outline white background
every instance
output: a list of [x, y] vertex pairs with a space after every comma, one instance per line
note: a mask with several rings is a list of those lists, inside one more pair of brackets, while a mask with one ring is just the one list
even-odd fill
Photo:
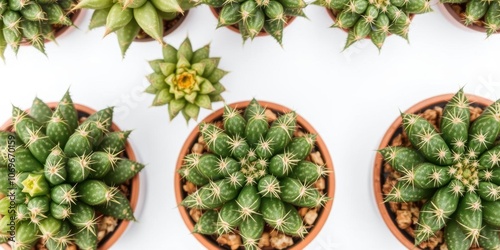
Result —
[[[309, 19], [298, 18], [285, 29], [282, 49], [271, 37], [260, 37], [243, 45], [240, 35], [225, 28], [215, 30], [216, 22], [208, 7], [201, 6], [191, 10], [184, 23], [172, 34], [164, 39], [176, 48], [189, 33], [194, 49], [211, 42], [211, 56], [223, 57], [219, 67], [231, 72], [222, 81], [228, 90], [222, 95], [228, 103], [256, 98], [279, 103], [294, 109], [314, 126], [323, 138], [332, 154], [336, 176], [336, 192], [332, 211], [322, 231], [307, 249], [405, 249], [386, 227], [375, 205], [371, 179], [375, 152], [385, 131], [401, 111], [427, 97], [454, 92], [464, 85], [466, 92], [493, 99], [500, 97], [500, 34], [485, 40], [485, 34], [469, 31], [455, 27], [434, 4], [434, 12], [417, 16], [413, 20], [410, 33], [411, 44], [396, 36], [388, 37], [381, 53], [368, 41], [356, 44], [350, 49], [341, 53], [347, 33], [328, 27], [333, 23], [324, 8], [309, 6], [306, 10]], [[11, 104], [27, 109], [36, 95], [46, 101], [58, 101], [69, 86], [74, 101], [98, 109], [115, 105], [115, 122], [123, 129], [135, 129], [130, 138], [137, 153], [147, 167], [143, 172], [143, 202], [141, 212], [137, 214], [139, 222], [134, 224], [112, 249], [204, 249], [188, 231], [177, 211], [173, 188], [174, 170], [178, 153], [186, 137], [196, 125], [194, 121], [187, 125], [181, 116], [170, 123], [166, 107], [149, 107], [154, 97], [141, 93], [147, 84], [144, 76], [151, 71], [146, 61], [161, 58], [161, 49], [157, 43], [133, 43], [123, 61], [114, 33], [103, 39], [104, 29], [88, 31], [87, 27], [91, 16], [90, 10], [79, 23], [80, 28], [58, 39], [58, 47], [53, 43], [47, 44], [48, 58], [29, 47], [22, 47], [17, 57], [7, 48], [7, 64], [0, 64], [0, 122], [10, 118]], [[206, 117], [211, 111], [202, 110], [199, 119]], [[222, 103], [216, 103], [214, 109], [222, 108]]]

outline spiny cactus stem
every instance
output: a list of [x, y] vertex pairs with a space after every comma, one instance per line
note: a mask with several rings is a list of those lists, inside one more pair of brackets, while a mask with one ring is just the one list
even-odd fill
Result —
[[108, 161], [111, 163], [111, 168], [114, 172], [117, 163], [121, 158], [119, 156], [123, 151], [123, 150], [116, 152], [111, 152], [111, 149], [107, 149], [103, 151], [107, 154]]
[[487, 196], [494, 200], [498, 200], [500, 197], [500, 190], [498, 188], [490, 187], [492, 186], [488, 187], [488, 191]]
[[78, 196], [75, 190], [76, 186], [76, 185], [71, 188], [71, 189], [64, 193], [62, 201], [60, 205], [64, 203], [69, 204], [76, 204], [76, 201], [79, 196], [80, 198], [79, 194]]
[[234, 174], [230, 174], [229, 178], [229, 182], [233, 187], [237, 186], [241, 186], [243, 184], [241, 183], [240, 182], [236, 173], [232, 173]]
[[272, 147], [274, 143], [274, 139], [272, 138], [268, 138], [267, 140], [262, 137], [261, 137], [259, 141], [258, 146], [262, 147], [267, 153], [271, 154], [272, 152]]
[[210, 181], [208, 185], [210, 186], [208, 188], [211, 192], [211, 197], [216, 198], [220, 198], [221, 192], [220, 193], [220, 188], [215, 182], [211, 181]]
[[463, 190], [462, 186], [458, 185], [457, 183], [453, 183], [451, 189], [451, 193], [452, 191], [453, 195], [458, 196], [463, 196], [463, 194], [464, 190]]
[[475, 201], [470, 203], [467, 203], [468, 207], [467, 208], [468, 210], [477, 211], [481, 211], [482, 207], [480, 200]]
[[482, 228], [472, 228], [457, 221], [459, 225], [466, 229], [464, 230], [463, 230], [466, 236], [465, 240], [466, 239], [471, 239], [474, 245], [479, 245], [479, 242], [478, 242], [480, 235], [480, 230], [481, 232]]
[[241, 216], [243, 219], [252, 218], [253, 213], [254, 214], [257, 214], [257, 209], [253, 209], [250, 207], [252, 207], [257, 203], [261, 201], [259, 200], [254, 200], [254, 202], [250, 205], [247, 207], [245, 207], [242, 205], [237, 201], [236, 202], [237, 204], [240, 208]]
[[[301, 160], [296, 159], [294, 154], [290, 152], [286, 152], [282, 155], [284, 156], [278, 156], [281, 160], [283, 162], [284, 168], [284, 174], [286, 175], [290, 172], [292, 171], [293, 166], [294, 166]], [[322, 167], [320, 166], [319, 166], [320, 168]]]
[[103, 216], [101, 215], [97, 217], [96, 217], [89, 221], [88, 221], [82, 225], [81, 224], [82, 228], [78, 231], [81, 232], [85, 230], [92, 233], [95, 236], [97, 236], [96, 232], [96, 228], [98, 228], [94, 226], [97, 225], [97, 221]]
[[265, 188], [258, 193], [260, 193], [264, 196], [266, 196], [270, 193], [272, 197], [279, 197], [280, 191], [280, 184], [278, 180], [277, 179], [273, 179], [272, 181], [265, 180]]
[[484, 177], [483, 177], [486, 181], [490, 181], [491, 180], [493, 176], [493, 172], [490, 170], [485, 170], [484, 175]]
[[199, 161], [200, 161], [201, 154], [193, 153], [195, 154], [190, 154], [185, 157], [184, 160], [184, 166], [186, 166], [188, 170], [192, 169], [199, 165]]
[[47, 138], [47, 136], [40, 136], [41, 130], [42, 129], [41, 127], [35, 131], [32, 129], [27, 128], [27, 133], [28, 131], [29, 137], [27, 144], [26, 142], [26, 147], [28, 147], [32, 145], [34, 143], [41, 139]]
[[419, 237], [417, 238], [422, 238], [427, 239], [435, 235], [432, 229], [429, 225], [425, 224], [421, 224], [417, 223], [418, 227], [419, 226], [421, 227], [415, 231], [416, 235], [423, 235], [423, 237]]
[[84, 169], [88, 169], [90, 171], [94, 172], [95, 170], [91, 168], [91, 166], [94, 162], [91, 160], [91, 156], [90, 154], [86, 156], [85, 155], [78, 157], [79, 165], [82, 169], [82, 177], [85, 179]]
[[106, 192], [105, 196], [107, 205], [109, 206], [110, 201], [111, 202], [119, 204], [121, 203], [116, 199], [115, 198], [116, 195], [119, 191], [120, 190], [116, 187], [112, 187]]
[[418, 137], [420, 137], [420, 143], [417, 145], [419, 149], [421, 149], [425, 147], [429, 147], [430, 145], [430, 143], [433, 137], [438, 136], [438, 134], [432, 132], [435, 132], [433, 131], [429, 129], [430, 130], [423, 130], [421, 134], [417, 134]]
[[410, 168], [404, 170], [403, 173], [404, 175], [397, 180], [402, 181], [403, 181], [410, 185], [414, 186], [415, 178], [415, 172], [413, 166], [410, 170]]
[[432, 217], [436, 218], [436, 219], [439, 223], [439, 224], [443, 225], [445, 224], [447, 219], [448, 219], [448, 216], [445, 215], [453, 211], [445, 211], [441, 208], [438, 208], [433, 201], [431, 204], [432, 208], [430, 212], [429, 210], [428, 212], [432, 214]]

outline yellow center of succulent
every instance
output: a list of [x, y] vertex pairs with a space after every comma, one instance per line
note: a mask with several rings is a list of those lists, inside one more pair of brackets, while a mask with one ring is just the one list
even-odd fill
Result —
[[176, 78], [178, 88], [181, 89], [192, 89], [195, 84], [195, 78], [193, 74], [186, 72], [180, 73], [182, 74], [177, 75], [177, 80]]

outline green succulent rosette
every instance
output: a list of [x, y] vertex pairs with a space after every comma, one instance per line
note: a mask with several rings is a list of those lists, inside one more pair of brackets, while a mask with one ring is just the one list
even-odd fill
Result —
[[200, 108], [211, 109], [212, 102], [224, 101], [220, 94], [226, 90], [220, 81], [228, 72], [218, 68], [220, 58], [209, 57], [210, 51], [209, 44], [197, 50], [193, 51], [189, 38], [186, 38], [178, 49], [170, 45], [163, 46], [163, 59], [152, 60], [149, 63], [154, 72], [147, 76], [150, 86], [147, 87], [146, 92], [155, 95], [153, 102], [153, 106], [157, 106], [168, 105], [168, 112], [171, 120], [175, 118], [181, 112], [188, 123], [191, 119], [196, 120], [199, 114]]

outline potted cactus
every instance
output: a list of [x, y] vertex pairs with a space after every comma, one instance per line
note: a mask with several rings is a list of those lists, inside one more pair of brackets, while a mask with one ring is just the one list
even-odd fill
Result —
[[259, 35], [270, 34], [281, 46], [283, 35], [283, 30], [286, 25], [293, 21], [296, 16], [306, 17], [303, 9], [308, 5], [302, 0], [265, 0], [227, 1], [221, 0], [217, 1], [207, 0], [198, 0], [197, 3], [202, 3], [210, 6], [213, 14], [217, 17], [218, 21], [217, 28], [222, 27], [228, 27], [232, 30], [241, 33], [243, 40], [252, 39]]
[[[112, 122], [112, 107], [96, 112], [84, 106], [73, 103], [67, 92], [60, 102], [46, 104], [37, 97], [28, 113], [13, 106], [13, 118], [3, 126], [0, 135], [0, 193], [4, 198], [0, 199], [0, 243], [11, 243], [14, 249], [64, 249], [70, 246], [76, 246], [80, 249], [108, 249], [118, 239], [128, 226], [129, 221], [135, 221], [133, 211], [138, 199], [139, 180], [137, 174], [145, 166], [135, 161], [135, 157], [127, 140], [130, 131], [121, 131]], [[4, 248], [9, 249], [9, 244], [2, 244]]]
[[181, 112], [187, 122], [192, 119], [196, 120], [198, 116], [200, 108], [211, 109], [211, 103], [224, 100], [220, 94], [226, 89], [219, 81], [228, 73], [218, 68], [220, 58], [215, 58], [209, 57], [210, 52], [210, 48], [208, 44], [203, 47], [193, 51], [189, 38], [186, 38], [178, 49], [168, 44], [162, 48], [164, 58], [148, 61], [153, 71], [147, 78], [150, 84], [144, 92], [155, 95], [152, 106], [157, 106], [168, 105], [168, 112], [171, 120]]
[[294, 112], [282, 106], [265, 102], [258, 102], [254, 99], [250, 102], [235, 103], [215, 112], [204, 120], [190, 135], [186, 141], [177, 162], [175, 181], [176, 198], [179, 205], [179, 210], [189, 229], [206, 248], [212, 249], [227, 248], [236, 249], [242, 246], [246, 249], [274, 248], [281, 249], [288, 247], [301, 250], [317, 235], [324, 223], [331, 209], [334, 192], [334, 177], [333, 166], [327, 149], [322, 140], [308, 123]]
[[486, 33], [488, 37], [492, 34], [500, 32], [500, 3], [496, 1], [461, 0], [441, 0], [441, 4], [439, 5], [448, 19], [452, 20], [453, 23], [457, 24], [461, 27], [466, 27], [473, 30]]
[[105, 26], [105, 31], [104, 36], [115, 31], [123, 58], [126, 52], [133, 41], [137, 41], [146, 40], [146, 41], [155, 40], [164, 45], [163, 37], [172, 32], [177, 28], [184, 19], [187, 12], [193, 6], [189, 0], [130, 0], [122, 1], [100, 0], [82, 0], [74, 7], [78, 9], [82, 8], [95, 9], [89, 25], [89, 29]]
[[71, 26], [80, 13], [80, 11], [73, 11], [72, 9], [76, 1], [72, 0], [58, 0], [50, 1], [36, 0], [32, 1], [20, 0], [0, 0], [0, 58], [5, 61], [4, 54], [7, 44], [17, 55], [20, 45], [29, 45], [34, 47], [45, 54], [45, 42], [54, 40]]
[[402, 243], [408, 248], [439, 249], [441, 244], [446, 244], [448, 250], [467, 249], [473, 246], [488, 249], [499, 249], [500, 239], [496, 228], [500, 227], [500, 199], [499, 164], [500, 150], [497, 139], [500, 133], [500, 100], [493, 103], [480, 97], [465, 94], [461, 88], [455, 95], [443, 95], [423, 101], [404, 113], [393, 124], [384, 137], [375, 161], [374, 182], [375, 194], [379, 208], [386, 223]]
[[413, 16], [431, 11], [430, 0], [401, 0], [393, 1], [385, 0], [381, 1], [369, 0], [318, 0], [313, 3], [325, 7], [334, 21], [333, 27], [340, 28], [348, 33], [347, 41], [343, 49], [346, 49], [356, 42], [363, 39], [370, 39], [375, 46], [380, 50], [385, 42], [386, 37], [391, 34], [395, 34], [407, 40], [408, 40], [409, 27]]

